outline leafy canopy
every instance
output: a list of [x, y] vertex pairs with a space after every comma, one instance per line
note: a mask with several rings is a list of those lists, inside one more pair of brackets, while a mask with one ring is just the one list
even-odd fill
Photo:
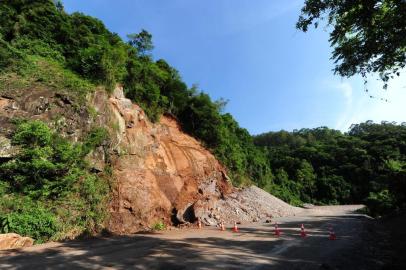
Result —
[[317, 28], [321, 20], [326, 19], [328, 24], [332, 29], [330, 36], [330, 42], [334, 50], [331, 58], [335, 60], [336, 65], [334, 72], [342, 76], [349, 77], [360, 73], [364, 78], [370, 73], [379, 73], [383, 81], [386, 82], [395, 75], [400, 75], [400, 69], [405, 68], [406, 58], [406, 2], [402, 0], [345, 0], [341, 1], [333, 0], [306, 0], [296, 27], [305, 33], [312, 24]]

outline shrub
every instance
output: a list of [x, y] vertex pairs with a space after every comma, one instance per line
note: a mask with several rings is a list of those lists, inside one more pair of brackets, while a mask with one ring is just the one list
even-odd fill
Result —
[[[1, 227], [2, 232], [13, 232], [32, 237], [38, 242], [46, 241], [50, 238], [60, 240], [67, 237], [71, 238], [86, 232], [90, 234], [100, 230], [106, 217], [106, 202], [108, 190], [108, 185], [105, 180], [90, 172], [84, 159], [87, 153], [106, 139], [108, 133], [103, 129], [94, 129], [87, 137], [83, 144], [78, 143], [74, 144], [56, 134], [45, 123], [38, 121], [17, 121], [17, 128], [11, 142], [21, 149], [15, 158], [0, 164], [0, 209]], [[42, 205], [48, 205], [46, 210]]]
[[395, 203], [393, 196], [389, 191], [385, 189], [379, 192], [370, 192], [368, 198], [366, 199], [366, 203], [368, 210], [369, 214], [373, 216], [380, 216], [385, 215], [389, 213], [395, 208], [396, 208]]
[[26, 54], [33, 55], [35, 55], [55, 60], [59, 62], [64, 63], [65, 60], [63, 56], [60, 52], [61, 51], [56, 50], [53, 48], [47, 43], [41, 40], [37, 39], [31, 39], [24, 37], [13, 41], [12, 45], [17, 49], [18, 49]]
[[157, 221], [154, 225], [153, 223], [152, 229], [156, 231], [161, 231], [166, 229], [166, 225], [161, 221], [158, 222]]
[[24, 205], [23, 208], [18, 211], [12, 212], [5, 214], [0, 215], [0, 232], [5, 233], [13, 232], [24, 236], [28, 236], [34, 239], [36, 243], [40, 243], [44, 242], [53, 236], [58, 230], [58, 225], [56, 216], [51, 212], [39, 206], [31, 205]]
[[96, 147], [101, 146], [108, 138], [108, 132], [105, 128], [101, 128], [100, 127], [92, 129], [86, 137], [84, 142], [82, 146], [82, 150], [84, 155], [88, 154], [90, 151]]

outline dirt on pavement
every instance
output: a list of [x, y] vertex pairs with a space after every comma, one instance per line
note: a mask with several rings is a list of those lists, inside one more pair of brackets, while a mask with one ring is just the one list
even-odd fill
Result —
[[[150, 233], [58, 243], [49, 243], [19, 250], [0, 252], [0, 269], [163, 269], [167, 270], [174, 269], [385, 269], [385, 264], [389, 258], [384, 256], [368, 256], [368, 247], [373, 239], [368, 238], [372, 218], [352, 212], [362, 206], [329, 206], [325, 207], [315, 207], [295, 216], [274, 219], [271, 223], [243, 224], [237, 233], [231, 231], [229, 226], [225, 232], [215, 227], [174, 229], [163, 232]], [[274, 225], [276, 221], [281, 231], [281, 237], [274, 236]], [[329, 227], [332, 227], [338, 240], [329, 240]], [[307, 234], [305, 238], [300, 237], [300, 227], [302, 223]]]

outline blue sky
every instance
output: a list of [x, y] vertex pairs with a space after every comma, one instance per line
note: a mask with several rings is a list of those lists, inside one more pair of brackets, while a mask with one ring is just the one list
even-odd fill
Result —
[[[163, 58], [180, 71], [183, 79], [189, 85], [198, 84], [200, 89], [210, 94], [213, 99], [223, 98], [229, 101], [226, 111], [231, 113], [241, 125], [253, 134], [283, 129], [288, 130], [326, 126], [346, 131], [352, 123], [370, 120], [377, 122], [384, 120], [401, 122], [406, 121], [406, 74], [391, 82], [387, 91], [382, 90], [382, 84], [375, 78], [370, 78], [367, 89], [377, 98], [371, 99], [364, 91], [363, 81], [358, 77], [345, 79], [332, 75], [333, 62], [329, 60], [331, 52], [328, 41], [328, 33], [322, 28], [305, 33], [297, 31], [295, 25], [303, 0], [149, 0], [64, 0], [65, 11], [70, 12], [79, 11], [101, 19], [110, 30], [125, 38], [126, 34], [139, 32], [143, 28], [152, 34], [155, 47], [153, 53], [155, 59]], [[386, 98], [389, 102], [383, 102], [378, 98]]]

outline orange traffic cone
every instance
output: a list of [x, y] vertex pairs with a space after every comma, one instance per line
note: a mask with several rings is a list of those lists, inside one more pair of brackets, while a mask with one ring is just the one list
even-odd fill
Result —
[[278, 237], [279, 237], [281, 233], [279, 227], [278, 229], [278, 225], [276, 222], [275, 226], [274, 235]]
[[305, 231], [304, 226], [305, 225], [301, 224], [301, 234], [300, 234], [302, 238], [303, 236], [303, 238], [307, 236], [307, 235]]
[[234, 222], [234, 226], [232, 230], [234, 232], [238, 232], [238, 229], [237, 224], [238, 223]]
[[329, 240], [336, 240], [336, 235], [331, 226], [329, 229]]
[[198, 220], [198, 228], [201, 229], [202, 228], [202, 224], [200, 218]]

